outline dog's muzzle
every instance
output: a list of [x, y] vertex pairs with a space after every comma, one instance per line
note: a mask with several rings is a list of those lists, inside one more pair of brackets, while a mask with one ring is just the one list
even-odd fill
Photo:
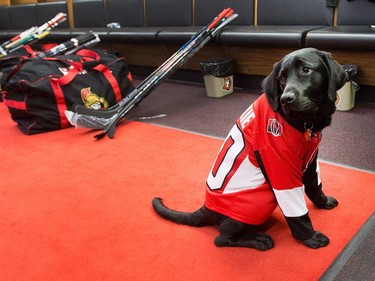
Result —
[[298, 118], [307, 121], [311, 120], [314, 116], [318, 110], [318, 106], [313, 101], [306, 97], [301, 96], [291, 91], [287, 91], [282, 94], [280, 98], [280, 103], [282, 107], [283, 112], [288, 116], [294, 118]]
[[296, 94], [292, 92], [285, 92], [287, 93], [283, 93], [280, 98], [281, 105], [284, 106], [290, 105], [294, 103], [296, 99]]

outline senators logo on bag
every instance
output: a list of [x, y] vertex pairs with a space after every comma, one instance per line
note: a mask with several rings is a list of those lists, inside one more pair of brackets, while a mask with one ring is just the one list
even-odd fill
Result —
[[81, 97], [85, 107], [88, 108], [90, 108], [96, 110], [106, 109], [109, 107], [109, 103], [108, 102], [105, 98], [101, 97], [100, 97], [94, 93], [91, 92], [91, 87], [87, 87], [89, 88], [85, 88], [81, 89]]

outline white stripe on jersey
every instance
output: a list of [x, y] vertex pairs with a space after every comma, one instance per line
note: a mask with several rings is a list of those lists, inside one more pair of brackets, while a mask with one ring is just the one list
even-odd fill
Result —
[[305, 215], [308, 211], [305, 201], [304, 196], [304, 186], [300, 186], [302, 187], [297, 187], [292, 189], [284, 190], [279, 190], [273, 189], [275, 195], [279, 206], [286, 217], [299, 217]]
[[254, 189], [264, 184], [265, 180], [261, 170], [257, 167], [252, 164], [247, 157], [246, 157], [239, 167], [235, 174], [233, 176], [228, 183], [223, 193], [224, 194], [242, 191], [243, 190]]
[[318, 185], [322, 184], [321, 183], [320, 172], [320, 168], [319, 161], [316, 161], [316, 166], [317, 164], [316, 169], [317, 177], [318, 181]]

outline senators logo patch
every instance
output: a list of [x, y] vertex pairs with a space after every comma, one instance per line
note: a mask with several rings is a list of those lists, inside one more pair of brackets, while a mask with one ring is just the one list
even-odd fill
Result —
[[340, 94], [337, 92], [336, 91], [336, 96], [335, 105], [338, 106], [340, 104], [341, 98]]
[[273, 136], [277, 137], [282, 135], [282, 127], [280, 123], [275, 119], [269, 119], [268, 121], [267, 128], [267, 132], [272, 134]]
[[101, 97], [100, 97], [94, 93], [91, 92], [91, 87], [87, 87], [89, 88], [85, 88], [81, 89], [81, 97], [85, 107], [88, 108], [96, 110], [106, 109], [109, 107], [109, 103], [108, 102], [105, 98]]
[[223, 80], [223, 84], [222, 88], [223, 90], [228, 91], [232, 88], [232, 82], [233, 84], [232, 77], [230, 76], [226, 77], [224, 77]]

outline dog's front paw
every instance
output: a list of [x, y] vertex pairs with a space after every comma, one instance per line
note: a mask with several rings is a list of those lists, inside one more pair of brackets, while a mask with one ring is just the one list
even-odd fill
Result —
[[324, 234], [320, 232], [316, 231], [312, 238], [303, 241], [303, 242], [306, 246], [315, 249], [327, 246], [330, 242], [329, 238]]
[[325, 196], [324, 200], [320, 200], [321, 202], [314, 204], [319, 208], [329, 210], [335, 208], [338, 204], [338, 202], [334, 197], [330, 196]]
[[327, 196], [327, 201], [325, 205], [325, 209], [329, 210], [334, 208], [338, 205], [338, 201], [333, 197], [331, 196]]

